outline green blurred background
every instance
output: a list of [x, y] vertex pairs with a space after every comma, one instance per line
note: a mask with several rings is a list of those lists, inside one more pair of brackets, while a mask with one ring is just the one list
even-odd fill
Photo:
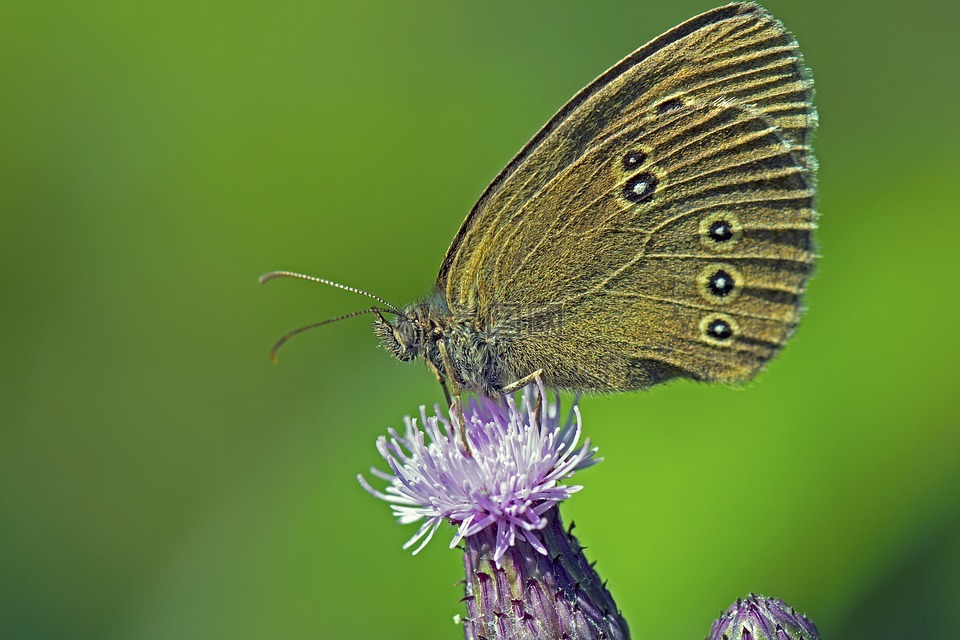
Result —
[[[361, 491], [354, 474], [379, 463], [373, 440], [420, 404], [442, 399], [424, 368], [399, 364], [379, 350], [366, 321], [356, 319], [301, 337], [271, 367], [266, 353], [274, 339], [295, 326], [360, 308], [365, 300], [303, 282], [255, 283], [259, 273], [278, 268], [301, 270], [369, 289], [401, 305], [427, 292], [456, 227], [488, 181], [569, 97], [615, 61], [674, 24], [713, 6], [710, 1], [632, 2], [200, 2], [137, 3], [7, 2], [0, 9], [0, 256], [3, 356], [0, 386], [0, 637], [34, 639], [458, 638], [462, 568], [446, 531], [417, 558], [399, 548], [415, 528], [395, 526], [386, 506]], [[960, 244], [957, 5], [951, 2], [769, 1], [766, 6], [798, 36], [818, 86], [822, 261], [808, 296], [809, 312], [792, 344], [761, 378], [743, 390], [676, 383], [644, 393], [583, 400], [586, 427], [608, 461], [580, 476], [587, 488], [564, 507], [638, 638], [702, 638], [719, 610], [750, 590], [781, 597], [812, 616], [826, 638], [960, 637], [960, 416], [957, 385]]]

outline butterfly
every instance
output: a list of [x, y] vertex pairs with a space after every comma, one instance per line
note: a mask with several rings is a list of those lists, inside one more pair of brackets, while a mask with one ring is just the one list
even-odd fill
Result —
[[[422, 357], [446, 390], [494, 395], [513, 390], [538, 374], [548, 387], [579, 392], [610, 392], [643, 389], [674, 378], [733, 383], [750, 379], [780, 350], [800, 319], [802, 296], [814, 262], [816, 166], [810, 142], [817, 122], [812, 81], [793, 36], [763, 8], [751, 3], [734, 3], [703, 13], [671, 29], [622, 60], [574, 96], [499, 173], [467, 216], [443, 259], [433, 294], [401, 309], [373, 295], [383, 306], [356, 313], [377, 313], [373, 327], [383, 346], [402, 362]], [[274, 272], [263, 279], [297, 273]]]

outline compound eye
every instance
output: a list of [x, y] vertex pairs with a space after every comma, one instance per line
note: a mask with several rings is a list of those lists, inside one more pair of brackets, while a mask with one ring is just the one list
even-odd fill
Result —
[[408, 348], [414, 345], [417, 337], [416, 330], [413, 323], [405, 319], [400, 319], [397, 324], [396, 331], [398, 341], [403, 347]]

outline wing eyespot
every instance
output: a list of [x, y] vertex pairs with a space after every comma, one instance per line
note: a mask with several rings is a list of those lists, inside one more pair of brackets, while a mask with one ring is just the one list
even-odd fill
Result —
[[729, 222], [722, 220], [717, 220], [712, 223], [709, 228], [707, 234], [709, 238], [715, 242], [721, 243], [726, 242], [732, 239], [733, 235], [732, 227]]
[[735, 338], [739, 335], [739, 327], [735, 321], [727, 314], [709, 314], [700, 321], [700, 335], [703, 340], [712, 345], [729, 347], [733, 343]]
[[700, 221], [699, 230], [701, 244], [712, 251], [728, 251], [738, 244], [742, 236], [742, 226], [737, 216], [725, 211], [717, 211], [706, 216]]
[[630, 150], [622, 157], [621, 162], [622, 168], [629, 171], [637, 169], [643, 165], [647, 158], [647, 154], [643, 151], [638, 149]]
[[733, 292], [736, 286], [733, 276], [723, 269], [719, 269], [707, 279], [707, 286], [711, 294], [717, 297], [725, 297]]
[[738, 296], [743, 287], [743, 277], [733, 266], [726, 264], [719, 264], [715, 263], [707, 266], [701, 273], [698, 279], [698, 288], [701, 295], [707, 302], [726, 304]]
[[657, 177], [651, 172], [646, 171], [637, 174], [627, 180], [624, 184], [622, 194], [625, 199], [635, 204], [647, 202], [654, 198], [659, 181]]

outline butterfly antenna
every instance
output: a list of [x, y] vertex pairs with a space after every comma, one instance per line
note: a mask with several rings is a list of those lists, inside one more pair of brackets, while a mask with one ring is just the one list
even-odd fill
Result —
[[[288, 271], [273, 271], [260, 276], [258, 280], [260, 284], [264, 283], [277, 278], [286, 277], [296, 278], [316, 282], [365, 296], [377, 301], [388, 308], [390, 312], [400, 315], [402, 315], [402, 311], [394, 305], [375, 295], [365, 291], [321, 278]], [[369, 310], [362, 313], [372, 312]]]
[[375, 307], [372, 308], [353, 312], [318, 322], [313, 323], [300, 327], [289, 332], [280, 338], [273, 346], [270, 351], [270, 355], [271, 361], [275, 364], [277, 361], [277, 354], [279, 350], [290, 338], [310, 330], [329, 324], [361, 315], [372, 313], [376, 313], [383, 320], [381, 313], [385, 312], [390, 313], [397, 313], [389, 309], [382, 309]]

